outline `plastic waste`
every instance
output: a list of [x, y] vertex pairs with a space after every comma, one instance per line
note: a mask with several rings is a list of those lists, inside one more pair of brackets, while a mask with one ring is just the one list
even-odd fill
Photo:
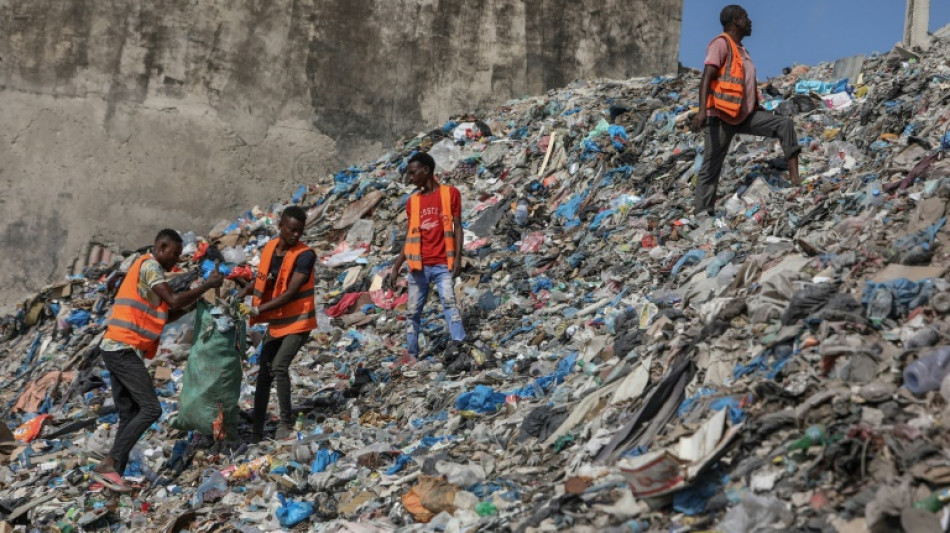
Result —
[[478, 503], [475, 507], [475, 511], [480, 517], [489, 516], [497, 514], [498, 512], [497, 506], [491, 501], [484, 501]]
[[314, 505], [309, 502], [296, 502], [287, 498], [282, 494], [278, 494], [278, 498], [280, 502], [280, 506], [275, 513], [282, 527], [291, 528], [307, 520], [314, 512]]
[[775, 498], [758, 496], [748, 492], [742, 492], [737, 506], [731, 507], [716, 529], [720, 531], [727, 531], [731, 533], [750, 533], [754, 531], [758, 531], [758, 527], [766, 524], [774, 526], [777, 521], [789, 526], [792, 519], [791, 513], [783, 502]]
[[227, 263], [231, 263], [238, 264], [245, 262], [247, 258], [246, 254], [243, 248], [233, 247], [227, 247], [221, 251], [222, 255]]
[[826, 443], [825, 442], [825, 430], [824, 426], [817, 424], [809, 427], [806, 431], [804, 436], [790, 444], [787, 448], [789, 452], [800, 450], [806, 450], [812, 446]]
[[917, 395], [922, 395], [934, 390], [940, 389], [942, 381], [950, 374], [950, 346], [942, 346], [906, 366], [903, 373], [904, 383], [908, 390]]
[[514, 215], [515, 222], [520, 226], [524, 226], [526, 224], [528, 216], [528, 203], [524, 200], [520, 200], [517, 204]]
[[190, 502], [193, 508], [199, 508], [204, 504], [218, 499], [228, 492], [228, 487], [227, 480], [217, 470], [213, 470], [210, 474], [206, 476], [193, 495]]
[[892, 315], [894, 305], [892, 292], [886, 288], [878, 288], [872, 297], [871, 302], [867, 309], [867, 317], [874, 325], [879, 326], [883, 321]]
[[437, 172], [450, 172], [455, 169], [461, 159], [461, 150], [453, 141], [446, 139], [432, 146], [428, 152], [435, 160]]
[[950, 488], [945, 488], [943, 489], [932, 493], [926, 499], [918, 501], [913, 504], [914, 508], [927, 510], [933, 513], [937, 513], [950, 502]]

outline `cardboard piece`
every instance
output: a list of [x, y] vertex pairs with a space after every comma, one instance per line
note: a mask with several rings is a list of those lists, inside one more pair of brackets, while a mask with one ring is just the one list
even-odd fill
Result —
[[166, 381], [171, 379], [172, 373], [170, 368], [163, 366], [155, 367], [154, 379], [158, 381]]
[[741, 430], [742, 424], [725, 430], [726, 410], [720, 410], [691, 436], [682, 438], [675, 447], [675, 453], [669, 449], [660, 450], [636, 457], [622, 459], [618, 462], [621, 472], [626, 478], [634, 495], [641, 498], [652, 498], [665, 495], [688, 486], [695, 479], [726, 450], [728, 446]]
[[879, 283], [901, 278], [905, 278], [915, 282], [928, 278], [940, 278], [947, 269], [941, 266], [910, 266], [895, 264], [889, 264], [887, 267], [880, 271], [874, 276], [873, 281]]

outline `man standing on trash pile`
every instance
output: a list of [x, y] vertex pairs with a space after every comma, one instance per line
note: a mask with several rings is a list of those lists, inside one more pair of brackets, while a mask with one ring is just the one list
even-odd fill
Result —
[[800, 184], [798, 161], [799, 147], [792, 119], [775, 115], [759, 108], [755, 68], [747, 49], [742, 44], [742, 39], [752, 34], [752, 24], [746, 11], [739, 5], [729, 5], [721, 10], [720, 21], [724, 31], [710, 42], [707, 49], [699, 96], [699, 110], [693, 119], [693, 130], [704, 130], [704, 158], [697, 178], [694, 202], [694, 215], [713, 214], [720, 173], [732, 139], [738, 133], [776, 138], [780, 140], [788, 164], [790, 181], [796, 186]]
[[210, 273], [207, 280], [197, 287], [177, 294], [173, 292], [164, 275], [178, 263], [183, 247], [182, 239], [176, 231], [164, 228], [156, 237], [151, 254], [145, 254], [134, 262], [119, 287], [110, 316], [106, 322], [106, 332], [100, 344], [100, 352], [110, 376], [114, 403], [119, 417], [118, 433], [108, 455], [92, 470], [92, 477], [110, 489], [125, 492], [132, 490], [122, 478], [131, 451], [140, 437], [163, 413], [150, 376], [142, 359], [152, 359], [157, 352], [162, 331], [170, 316], [174, 319], [185, 308], [199, 299], [206, 290], [222, 286], [223, 276], [216, 271]]
[[245, 289], [245, 294], [252, 290], [252, 307], [243, 309], [251, 316], [251, 324], [269, 323], [268, 331], [263, 341], [259, 359], [260, 370], [257, 378], [254, 402], [252, 441], [258, 442], [262, 440], [272, 383], [276, 385], [280, 419], [275, 437], [283, 440], [292, 434], [293, 418], [289, 369], [293, 360], [317, 325], [314, 297], [314, 270], [316, 255], [312, 249], [300, 242], [306, 224], [307, 214], [300, 206], [288, 206], [281, 214], [278, 225], [278, 238], [273, 239], [264, 246], [254, 283]]
[[457, 188], [439, 184], [434, 177], [435, 161], [428, 153], [418, 153], [411, 157], [407, 165], [407, 172], [410, 182], [421, 190], [411, 195], [407, 205], [407, 213], [409, 224], [404, 248], [395, 261], [388, 279], [388, 286], [394, 287], [398, 279], [403, 263], [407, 261], [409, 269], [408, 284], [409, 295], [407, 311], [408, 327], [407, 337], [408, 353], [411, 359], [416, 359], [419, 351], [418, 341], [422, 312], [429, 293], [430, 284], [434, 283], [439, 294], [452, 343], [445, 353], [455, 353], [466, 336], [454, 290], [453, 279], [459, 276], [461, 269], [461, 251], [463, 236], [461, 221], [461, 197]]

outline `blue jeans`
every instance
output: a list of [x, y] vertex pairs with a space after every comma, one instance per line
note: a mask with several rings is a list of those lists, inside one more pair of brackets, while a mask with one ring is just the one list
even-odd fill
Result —
[[412, 357], [417, 357], [419, 352], [418, 341], [422, 312], [428, 296], [431, 283], [435, 283], [443, 309], [445, 320], [448, 326], [451, 338], [455, 341], [463, 341], [465, 337], [460, 311], [454, 292], [453, 281], [451, 273], [445, 265], [424, 266], [422, 271], [409, 271], [408, 303], [407, 307], [408, 329], [407, 338], [408, 352]]

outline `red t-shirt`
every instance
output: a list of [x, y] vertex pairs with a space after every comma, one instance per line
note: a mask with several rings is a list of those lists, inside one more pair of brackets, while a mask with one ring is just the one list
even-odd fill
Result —
[[[443, 217], [440, 191], [438, 187], [429, 193], [419, 195], [421, 242], [421, 253], [423, 266], [447, 265], [446, 251], [443, 230]], [[457, 220], [461, 218], [461, 197], [457, 188], [450, 186], [450, 201], [452, 216]], [[411, 220], [410, 202], [407, 202], [406, 213]], [[461, 239], [462, 235], [457, 235], [455, 239]]]

